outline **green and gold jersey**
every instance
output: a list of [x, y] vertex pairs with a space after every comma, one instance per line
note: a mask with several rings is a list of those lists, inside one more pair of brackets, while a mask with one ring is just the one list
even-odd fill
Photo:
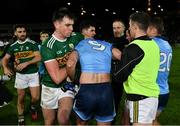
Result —
[[[23, 63], [31, 60], [34, 58], [34, 53], [35, 51], [39, 51], [38, 44], [36, 42], [29, 39], [27, 39], [23, 42], [21, 42], [17, 41], [10, 45], [10, 46], [7, 51], [8, 54], [15, 57], [15, 60], [19, 62], [19, 63]], [[37, 64], [32, 64], [30, 65], [29, 65], [21, 71], [18, 71], [18, 73], [27, 74], [36, 73], [38, 70]]]
[[[68, 59], [69, 55], [76, 45], [84, 38], [82, 34], [78, 33], [72, 33], [72, 35], [66, 39], [64, 40], [60, 40], [56, 38], [56, 37], [52, 35], [49, 39], [45, 41], [41, 47], [41, 50], [42, 62], [47, 62], [51, 60], [56, 59], [58, 61], [59, 65], [60, 69], [61, 68], [65, 67]], [[47, 71], [45, 67], [45, 69], [44, 74], [42, 78], [42, 84], [43, 84], [47, 86], [56, 88], [61, 86], [63, 85], [58, 85], [54, 83]], [[61, 83], [63, 84], [66, 80], [65, 80]]]

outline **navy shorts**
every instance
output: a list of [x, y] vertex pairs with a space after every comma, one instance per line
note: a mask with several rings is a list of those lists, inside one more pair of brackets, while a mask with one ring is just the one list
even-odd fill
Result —
[[96, 84], [82, 84], [80, 85], [80, 89], [77, 95], [76, 96], [74, 105], [73, 109], [79, 118], [85, 121], [87, 121], [91, 119], [96, 119], [97, 122], [111, 122], [114, 118], [116, 114], [115, 112], [113, 96], [112, 88], [110, 84], [111, 83], [100, 83]]
[[158, 112], [164, 111], [163, 110], [166, 106], [168, 102], [169, 97], [169, 93], [167, 94], [165, 94], [159, 95], [158, 101], [159, 99], [158, 108]]

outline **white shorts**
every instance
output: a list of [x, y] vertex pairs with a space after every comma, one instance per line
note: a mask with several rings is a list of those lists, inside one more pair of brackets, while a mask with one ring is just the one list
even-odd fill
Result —
[[61, 98], [68, 97], [74, 98], [75, 94], [75, 93], [69, 90], [68, 90], [65, 92], [60, 89], [62, 88], [56, 88], [48, 87], [44, 85], [42, 85], [41, 100], [41, 107], [45, 109], [57, 109], [58, 107], [58, 102]]
[[24, 89], [30, 87], [35, 87], [39, 86], [39, 76], [38, 72], [36, 73], [30, 74], [26, 74], [16, 73], [15, 86], [13, 87], [20, 89]]
[[129, 101], [127, 102], [130, 114], [130, 122], [133, 123], [142, 123], [147, 124], [152, 123], [156, 116], [157, 109], [158, 105], [158, 98], [154, 98], [150, 97], [152, 98], [146, 98], [142, 100], [136, 101], [131, 101], [127, 100]]

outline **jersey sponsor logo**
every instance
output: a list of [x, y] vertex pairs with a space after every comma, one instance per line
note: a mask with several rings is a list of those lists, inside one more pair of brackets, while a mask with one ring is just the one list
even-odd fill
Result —
[[70, 43], [69, 46], [69, 47], [73, 49], [74, 48], [74, 44]]
[[62, 66], [66, 65], [68, 59], [71, 52], [68, 52], [68, 53], [63, 56], [63, 57], [56, 58], [56, 59], [58, 62], [60, 66]]
[[92, 48], [96, 50], [103, 51], [105, 48], [105, 46], [101, 45], [98, 47], [94, 47]]
[[60, 50], [55, 53], [57, 54], [61, 54], [63, 52]]
[[20, 49], [16, 48], [14, 50], [15, 52], [19, 50]]
[[25, 51], [23, 52], [18, 52], [14, 54], [16, 59], [22, 59], [34, 57], [33, 51]]
[[29, 47], [26, 47], [26, 50], [29, 50]]

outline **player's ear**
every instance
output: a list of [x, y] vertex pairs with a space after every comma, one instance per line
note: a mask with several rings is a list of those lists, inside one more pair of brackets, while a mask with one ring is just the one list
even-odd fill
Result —
[[57, 20], [53, 22], [53, 24], [55, 28], [59, 27], [60, 22]]
[[17, 32], [15, 30], [14, 35], [17, 36]]

